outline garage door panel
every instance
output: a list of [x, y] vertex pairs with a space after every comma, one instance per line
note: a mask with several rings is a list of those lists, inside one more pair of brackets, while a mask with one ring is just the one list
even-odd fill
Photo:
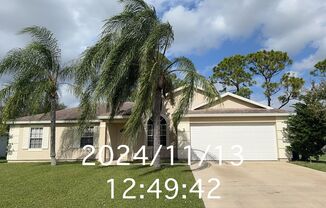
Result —
[[243, 151], [242, 154], [245, 160], [277, 160], [275, 125], [271, 124], [225, 124], [221, 125], [213, 124], [191, 124], [191, 143], [193, 152], [192, 159], [198, 159], [202, 157], [208, 145], [212, 146], [206, 158], [208, 160], [218, 159], [219, 155], [215, 147], [222, 146], [222, 160], [236, 160], [239, 158], [232, 153], [239, 152], [237, 148], [232, 151], [232, 146], [236, 145], [240, 145]]

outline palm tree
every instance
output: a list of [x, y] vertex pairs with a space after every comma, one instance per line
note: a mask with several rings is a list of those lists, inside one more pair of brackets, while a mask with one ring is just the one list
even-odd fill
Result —
[[12, 77], [12, 81], [5, 86], [0, 91], [0, 102], [4, 103], [1, 123], [5, 124], [8, 119], [13, 119], [18, 116], [23, 109], [28, 109], [33, 112], [36, 112], [40, 109], [45, 107], [50, 110], [51, 124], [51, 134], [50, 149], [51, 165], [56, 165], [55, 140], [56, 118], [56, 111], [58, 104], [58, 91], [60, 83], [68, 77], [70, 73], [68, 68], [61, 67], [61, 51], [59, 48], [58, 43], [52, 32], [43, 27], [35, 26], [24, 28], [19, 34], [29, 34], [32, 36], [32, 40], [25, 48], [21, 48], [10, 50], [0, 63], [0, 76], [4, 75], [8, 75]]
[[[172, 117], [175, 129], [183, 116], [186, 112], [192, 101], [196, 86], [202, 87], [205, 91], [207, 97], [211, 99], [216, 98], [217, 92], [214, 86], [202, 76], [198, 74], [192, 62], [184, 57], [176, 58], [171, 61], [166, 58], [166, 53], [174, 39], [173, 29], [169, 23], [163, 23], [158, 17], [154, 8], [142, 0], [119, 0], [124, 6], [124, 10], [119, 14], [105, 21], [100, 40], [93, 46], [88, 49], [84, 52], [76, 69], [76, 91], [81, 99], [80, 105], [82, 109], [82, 122], [91, 119], [97, 107], [98, 103], [103, 102], [107, 103], [113, 117], [121, 103], [127, 100], [133, 92], [135, 95], [135, 104], [131, 114], [125, 126], [124, 132], [133, 142], [137, 137], [144, 117], [152, 116], [154, 131], [154, 153], [158, 150], [160, 143], [160, 115], [163, 102], [169, 102], [174, 105], [175, 73], [183, 78], [182, 82], [178, 84], [184, 88], [181, 98]], [[155, 160], [154, 167], [160, 167], [160, 156]]]

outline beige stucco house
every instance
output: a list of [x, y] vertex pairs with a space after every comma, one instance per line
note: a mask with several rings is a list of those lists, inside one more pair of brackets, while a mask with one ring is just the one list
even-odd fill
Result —
[[[233, 149], [234, 144], [242, 147], [242, 154], [245, 160], [277, 160], [286, 158], [285, 152], [286, 142], [283, 137], [282, 131], [289, 114], [285, 111], [269, 107], [231, 93], [225, 93], [213, 103], [208, 104], [201, 89], [197, 89], [191, 107], [180, 123], [176, 132], [172, 127], [170, 117], [174, 107], [167, 104], [162, 111], [161, 124], [161, 131], [162, 157], [169, 157], [170, 153], [166, 148], [170, 145], [174, 145], [175, 157], [186, 159], [188, 154], [184, 147], [191, 145], [193, 159], [201, 158], [206, 149], [210, 145], [206, 160], [218, 159], [222, 154], [222, 160], [234, 160], [238, 158], [235, 154], [238, 150]], [[128, 144], [123, 132], [125, 123], [132, 110], [133, 103], [127, 102], [120, 107], [119, 114], [112, 119], [103, 105], [98, 108], [97, 117], [91, 121], [92, 126], [82, 133], [78, 131], [78, 118], [80, 113], [78, 108], [71, 108], [57, 111], [56, 146], [57, 160], [74, 160], [83, 159], [88, 152], [81, 147], [88, 144], [94, 145], [97, 151], [103, 145], [110, 145], [114, 152], [114, 159], [118, 158], [121, 153], [117, 148], [120, 144]], [[40, 114], [33, 116], [20, 118], [10, 123], [8, 150], [7, 158], [8, 162], [27, 161], [48, 161], [50, 157], [49, 141], [50, 137], [50, 124], [49, 115]], [[129, 156], [131, 159], [131, 154], [139, 149], [141, 145], [146, 145], [146, 153], [148, 157], [153, 157], [153, 142], [151, 118], [146, 118], [140, 136], [135, 143]], [[178, 88], [175, 92], [178, 100], [183, 90]], [[222, 146], [221, 154], [216, 150], [217, 146]], [[97, 152], [95, 158], [99, 158]]]

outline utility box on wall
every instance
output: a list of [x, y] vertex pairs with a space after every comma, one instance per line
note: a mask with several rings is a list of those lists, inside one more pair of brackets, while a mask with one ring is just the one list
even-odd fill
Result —
[[7, 153], [7, 148], [8, 140], [7, 136], [0, 136], [0, 157], [6, 157]]

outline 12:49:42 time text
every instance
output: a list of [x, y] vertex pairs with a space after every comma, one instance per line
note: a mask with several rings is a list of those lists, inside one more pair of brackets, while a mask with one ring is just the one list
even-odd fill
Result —
[[[160, 179], [155, 179], [147, 188], [145, 184], [137, 184], [133, 178], [126, 178], [122, 183], [129, 184], [122, 194], [122, 198], [131, 200], [134, 199], [144, 199], [146, 194], [154, 194], [157, 199], [164, 197], [169, 200], [174, 199], [182, 192], [180, 190], [186, 191], [187, 193], [194, 194], [198, 194], [198, 197], [201, 199], [205, 191], [207, 191], [207, 199], [220, 199], [220, 196], [216, 195], [216, 191], [217, 191], [221, 184], [218, 178], [210, 178], [207, 183], [211, 184], [210, 189], [211, 190], [204, 190], [203, 187], [202, 179], [198, 179], [192, 186], [188, 187], [187, 188], [187, 184], [179, 184], [176, 179], [172, 178], [168, 178], [168, 179], [164, 181], [164, 185], [161, 189]], [[115, 199], [115, 179], [110, 179], [106, 181], [109, 185], [109, 190], [111, 199]], [[139, 189], [144, 190], [144, 193], [138, 196], [130, 194], [134, 188], [138, 188], [139, 185]], [[186, 199], [187, 195], [181, 194], [182, 199]]]

